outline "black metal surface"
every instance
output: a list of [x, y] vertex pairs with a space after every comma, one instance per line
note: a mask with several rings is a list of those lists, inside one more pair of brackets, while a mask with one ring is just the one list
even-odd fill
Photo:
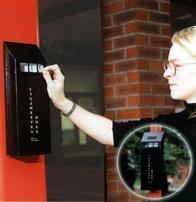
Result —
[[142, 138], [141, 143], [141, 190], [163, 190], [164, 184], [164, 156], [164, 150], [163, 146], [164, 134], [163, 132], [145, 132]]
[[39, 70], [45, 65], [45, 60], [37, 46], [32, 44], [28, 44], [9, 42], [4, 42], [4, 54], [5, 76], [5, 91], [6, 113], [6, 125], [7, 147], [7, 154], [19, 156], [22, 155], [27, 155], [44, 154], [50, 152], [50, 130], [49, 107], [49, 99], [47, 94], [46, 85], [41, 73]]

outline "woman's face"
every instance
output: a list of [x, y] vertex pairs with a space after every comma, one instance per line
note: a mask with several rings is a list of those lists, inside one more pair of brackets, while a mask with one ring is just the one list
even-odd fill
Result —
[[176, 74], [172, 75], [170, 70], [168, 69], [164, 72], [164, 76], [168, 81], [169, 87], [171, 92], [171, 96], [173, 99], [180, 100], [184, 100], [188, 103], [191, 103], [196, 102], [196, 64], [186, 64], [189, 63], [196, 63], [196, 57], [195, 59], [182, 47], [177, 43], [173, 43], [172, 47], [170, 49], [168, 60], [172, 60], [176, 61], [174, 63], [176, 67]]

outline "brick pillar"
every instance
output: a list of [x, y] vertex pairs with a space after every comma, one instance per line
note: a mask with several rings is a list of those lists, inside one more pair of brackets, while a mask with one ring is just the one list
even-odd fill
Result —
[[[170, 1], [164, 0], [102, 0], [102, 21], [104, 57], [104, 79], [105, 115], [114, 120], [119, 120], [138, 119], [146, 117], [154, 117], [161, 113], [167, 113], [173, 111], [173, 103], [169, 96], [169, 89], [162, 76], [163, 70], [162, 62], [167, 56], [170, 45]], [[130, 201], [134, 202], [138, 201], [135, 197], [131, 196], [120, 181], [116, 171], [115, 159], [116, 155], [116, 149], [107, 146], [107, 194], [108, 202]]]

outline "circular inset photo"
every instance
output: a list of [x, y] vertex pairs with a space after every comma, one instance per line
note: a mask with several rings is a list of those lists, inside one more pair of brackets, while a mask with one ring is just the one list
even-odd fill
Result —
[[134, 194], [141, 198], [149, 200], [162, 200], [173, 197], [185, 187], [190, 178], [193, 166], [193, 161], [191, 149], [183, 135], [173, 128], [160, 124], [148, 124], [135, 129], [129, 133], [123, 141], [119, 149], [117, 157], [117, 167], [120, 178], [127, 188]]

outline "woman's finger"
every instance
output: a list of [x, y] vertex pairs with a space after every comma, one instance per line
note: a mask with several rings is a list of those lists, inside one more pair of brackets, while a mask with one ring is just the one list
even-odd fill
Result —
[[58, 65], [56, 64], [52, 65], [50, 65], [45, 67], [43, 70], [44, 71], [49, 71], [51, 73], [52, 77], [52, 79], [55, 79], [56, 80], [64, 78], [64, 77]]
[[60, 72], [60, 69], [58, 65], [56, 64], [52, 65], [51, 65], [44, 67], [43, 72], [45, 70], [49, 71], [58, 72], [56, 73]]
[[47, 85], [50, 85], [52, 83], [52, 79], [50, 74], [47, 70], [43, 70], [43, 73], [42, 71], [43, 76], [46, 81]]

